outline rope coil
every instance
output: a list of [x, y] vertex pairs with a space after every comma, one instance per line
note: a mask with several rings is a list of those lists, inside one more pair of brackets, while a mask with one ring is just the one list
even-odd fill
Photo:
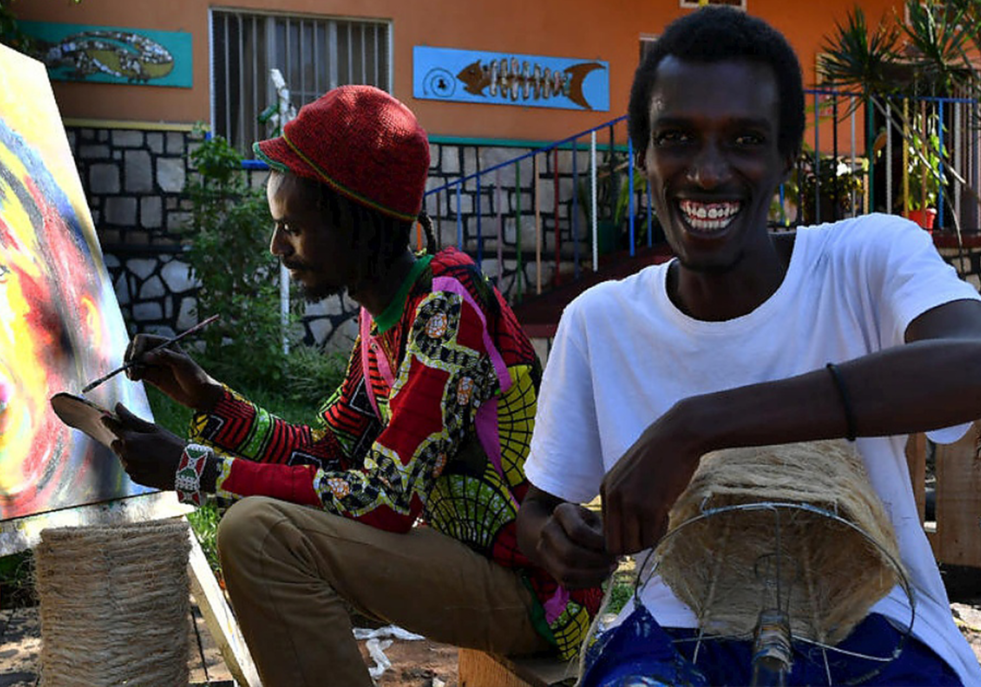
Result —
[[147, 687], [185, 685], [189, 682], [188, 658], [190, 649], [188, 556], [191, 545], [186, 521], [158, 521], [114, 526], [51, 528], [41, 531], [41, 541], [35, 552], [42, 644], [40, 659], [41, 687], [80, 685], [96, 687], [136, 684]]

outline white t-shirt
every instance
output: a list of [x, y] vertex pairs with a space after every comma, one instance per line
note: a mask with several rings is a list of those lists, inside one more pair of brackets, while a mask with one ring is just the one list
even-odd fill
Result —
[[[794, 376], [904, 343], [905, 328], [921, 313], [954, 300], [979, 299], [978, 292], [940, 259], [928, 234], [914, 224], [892, 216], [875, 214], [799, 230], [785, 278], [773, 296], [747, 315], [723, 322], [695, 321], [671, 304], [666, 289], [667, 264], [649, 267], [628, 278], [596, 285], [569, 304], [562, 316], [544, 374], [526, 474], [534, 486], [570, 502], [586, 502], [596, 497], [603, 477], [649, 425], [680, 400], [690, 396]], [[981, 684], [981, 670], [968, 644], [953, 623], [944, 586], [917, 513], [905, 455], [905, 436], [857, 439], [856, 446], [865, 461], [871, 483], [891, 517], [914, 591], [916, 615], [913, 633], [948, 662], [966, 684]], [[657, 579], [646, 585], [642, 599], [663, 626], [694, 627], [695, 615]], [[872, 608], [906, 627], [910, 616], [905, 594], [898, 588]], [[947, 444], [962, 436], [967, 426], [930, 432], [931, 440]], [[732, 412], [752, 413], [754, 408], [740, 407]]]

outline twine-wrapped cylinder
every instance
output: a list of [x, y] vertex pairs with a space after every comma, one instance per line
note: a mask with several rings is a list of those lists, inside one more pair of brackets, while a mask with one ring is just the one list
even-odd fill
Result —
[[42, 687], [76, 686], [105, 687], [127, 684], [167, 687], [189, 684], [189, 581], [187, 567], [190, 544], [186, 521], [159, 521], [126, 525], [45, 529], [35, 553], [42, 643], [40, 662]]
[[[859, 454], [845, 441], [825, 441], [720, 451], [705, 455], [689, 485], [670, 512], [669, 533], [657, 552], [657, 573], [680, 599], [691, 607], [706, 633], [730, 636], [752, 635], [762, 608], [780, 606], [790, 617], [792, 634], [833, 645], [844, 639], [874, 604], [899, 581], [899, 552], [894, 532], [883, 505], [871, 487]], [[805, 504], [835, 515], [856, 526], [861, 532], [820, 512], [794, 507], [764, 508], [748, 507], [760, 503]], [[707, 510], [743, 505], [695, 521]]]

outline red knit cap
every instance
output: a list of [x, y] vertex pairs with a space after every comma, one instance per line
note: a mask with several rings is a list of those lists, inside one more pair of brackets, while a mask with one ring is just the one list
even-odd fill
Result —
[[371, 86], [351, 85], [336, 88], [301, 108], [297, 116], [286, 124], [281, 137], [258, 142], [253, 145], [256, 154], [274, 169], [325, 183], [348, 198], [396, 218], [410, 221], [415, 219], [420, 211], [430, 160], [428, 137], [409, 108], [386, 92]]

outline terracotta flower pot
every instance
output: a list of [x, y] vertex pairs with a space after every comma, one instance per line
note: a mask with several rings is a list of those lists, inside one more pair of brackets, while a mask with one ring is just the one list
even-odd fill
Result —
[[911, 210], [905, 211], [904, 216], [920, 225], [924, 229], [932, 233], [937, 213], [936, 209], [930, 208], [925, 209]]

